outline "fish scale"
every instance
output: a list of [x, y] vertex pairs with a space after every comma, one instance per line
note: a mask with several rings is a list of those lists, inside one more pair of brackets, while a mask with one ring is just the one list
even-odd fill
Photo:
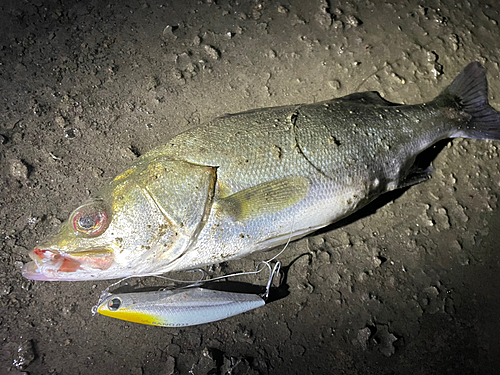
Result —
[[[284, 177], [296, 175], [297, 167], [300, 171], [309, 169], [306, 163], [301, 163], [294, 148], [295, 144], [290, 122], [288, 118], [296, 106], [269, 108], [220, 117], [203, 127], [194, 129], [181, 134], [173, 139], [168, 145], [153, 150], [146, 156], [165, 155], [175, 159], [181, 159], [196, 164], [217, 166], [217, 178], [219, 182], [230, 188], [231, 192], [236, 192], [273, 179], [278, 175]], [[280, 147], [281, 155], [277, 157], [275, 147]]]

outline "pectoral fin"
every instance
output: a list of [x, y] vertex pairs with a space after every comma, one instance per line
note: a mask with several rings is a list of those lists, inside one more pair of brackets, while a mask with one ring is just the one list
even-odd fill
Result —
[[309, 189], [309, 180], [304, 177], [292, 177], [266, 182], [238, 192], [222, 199], [218, 203], [224, 213], [230, 216], [235, 221], [246, 221], [261, 216], [278, 212], [287, 208], [297, 203], [305, 197]]

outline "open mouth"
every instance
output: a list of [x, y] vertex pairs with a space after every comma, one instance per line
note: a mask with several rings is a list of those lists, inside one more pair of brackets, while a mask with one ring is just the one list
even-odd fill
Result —
[[24, 277], [34, 280], [74, 280], [72, 274], [83, 272], [83, 273], [94, 272], [97, 270], [106, 270], [112, 266], [114, 260], [113, 253], [110, 249], [100, 248], [71, 253], [64, 253], [48, 249], [35, 248], [29, 255], [33, 261], [26, 264], [23, 268], [22, 272]]

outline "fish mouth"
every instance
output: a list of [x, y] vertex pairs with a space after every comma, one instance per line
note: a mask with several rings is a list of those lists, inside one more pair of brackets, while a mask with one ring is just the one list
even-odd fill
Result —
[[56, 250], [36, 248], [28, 254], [33, 261], [23, 265], [22, 273], [25, 278], [33, 280], [52, 281], [58, 280], [63, 281], [70, 281], [90, 279], [98, 279], [98, 277], [90, 277], [100, 271], [104, 271], [110, 268], [114, 262], [114, 257], [111, 249], [103, 248], [98, 248], [82, 251], [69, 253], [61, 252]]

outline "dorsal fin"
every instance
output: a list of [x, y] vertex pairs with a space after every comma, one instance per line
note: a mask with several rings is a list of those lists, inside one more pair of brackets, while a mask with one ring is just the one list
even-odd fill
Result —
[[377, 91], [367, 91], [365, 92], [355, 93], [348, 95], [335, 99], [336, 100], [350, 101], [359, 104], [371, 105], [392, 106], [396, 106], [400, 104], [390, 102], [381, 97]]

